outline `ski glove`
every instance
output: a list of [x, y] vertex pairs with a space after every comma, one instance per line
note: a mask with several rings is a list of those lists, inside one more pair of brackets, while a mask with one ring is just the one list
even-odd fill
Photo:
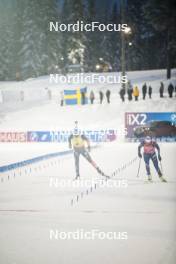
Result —
[[138, 156], [140, 158], [142, 158], [142, 155], [139, 151]]
[[161, 161], [162, 159], [159, 153], [158, 155], [158, 160]]

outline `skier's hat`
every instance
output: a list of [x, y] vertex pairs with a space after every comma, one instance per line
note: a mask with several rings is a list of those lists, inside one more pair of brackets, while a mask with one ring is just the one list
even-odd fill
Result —
[[146, 136], [144, 140], [146, 143], [150, 143], [152, 140], [151, 136]]
[[81, 134], [81, 130], [77, 128], [74, 128], [73, 133], [74, 136], [77, 136]]

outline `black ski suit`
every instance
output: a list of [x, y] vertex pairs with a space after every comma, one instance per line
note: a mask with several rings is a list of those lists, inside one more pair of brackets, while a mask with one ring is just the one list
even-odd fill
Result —
[[100, 104], [102, 104], [104, 96], [103, 92], [101, 91], [99, 92], [100, 100]]
[[152, 93], [152, 88], [153, 87], [149, 86], [149, 92], [148, 90], [149, 96], [150, 100], [151, 99]]
[[173, 97], [174, 87], [171, 82], [168, 87], [168, 93], [170, 98], [172, 98]]
[[160, 89], [159, 88], [160, 98], [163, 98], [164, 89], [164, 85], [163, 82], [161, 82]]
[[145, 99], [147, 92], [147, 85], [145, 83], [142, 87], [143, 100], [145, 100]]
[[110, 90], [107, 90], [106, 93], [107, 103], [110, 103], [110, 97], [111, 93]]
[[125, 89], [123, 87], [120, 91], [120, 93], [119, 93], [123, 103], [125, 100]]

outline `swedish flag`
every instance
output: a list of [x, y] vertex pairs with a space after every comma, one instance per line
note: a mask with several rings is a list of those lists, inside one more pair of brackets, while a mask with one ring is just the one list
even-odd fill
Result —
[[65, 105], [80, 105], [87, 104], [88, 101], [87, 96], [87, 87], [83, 88], [80, 88], [72, 90], [64, 90], [64, 97]]

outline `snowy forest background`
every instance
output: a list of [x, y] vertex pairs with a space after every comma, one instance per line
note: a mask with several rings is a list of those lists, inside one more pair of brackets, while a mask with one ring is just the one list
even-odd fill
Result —
[[[95, 65], [100, 57], [111, 64], [113, 71], [120, 71], [121, 67], [121, 59], [120, 52], [121, 44], [120, 33], [116, 32], [83, 32], [69, 33], [49, 32], [49, 21], [58, 21], [62, 23], [74, 23], [78, 20], [82, 20], [86, 23], [97, 21], [104, 23], [121, 23], [121, 14], [120, 1], [78, 0], [25, 0], [0, 0], [0, 81], [17, 79], [22, 80], [33, 77], [55, 73], [59, 69], [63, 70], [66, 65], [75, 63], [82, 64], [86, 72], [94, 71]], [[168, 79], [170, 76], [170, 69], [176, 66], [176, 34], [175, 30], [176, 20], [176, 5], [174, 0], [129, 0], [125, 2], [125, 22], [130, 26], [132, 33], [126, 37], [126, 63], [128, 71], [167, 68], [168, 70]]]

